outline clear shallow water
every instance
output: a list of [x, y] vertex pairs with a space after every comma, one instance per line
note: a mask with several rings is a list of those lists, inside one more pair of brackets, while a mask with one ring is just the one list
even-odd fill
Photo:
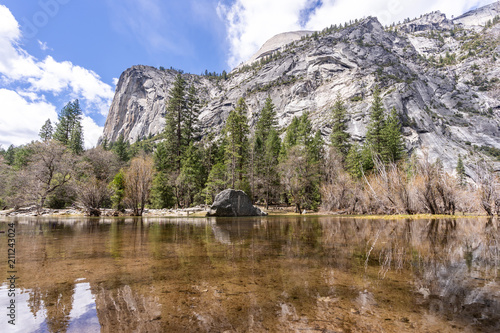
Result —
[[[16, 264], [17, 268], [16, 327], [8, 325], [5, 313], [0, 315], [1, 332], [180, 332], [184, 331], [217, 332], [279, 332], [413, 332], [500, 331], [500, 230], [497, 220], [478, 219], [397, 221], [326, 217], [268, 217], [264, 218], [212, 219], [197, 218], [91, 219], [81, 218], [51, 219], [21, 218], [0, 220], [0, 230], [7, 230], [7, 221], [16, 223]], [[7, 275], [7, 235], [0, 233], [0, 273]], [[9, 301], [6, 282], [0, 288], [0, 309], [5, 309]]]

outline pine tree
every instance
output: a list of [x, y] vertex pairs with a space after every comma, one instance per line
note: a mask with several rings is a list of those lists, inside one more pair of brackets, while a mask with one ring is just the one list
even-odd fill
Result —
[[320, 167], [322, 156], [322, 147], [323, 143], [320, 130], [313, 136], [311, 123], [308, 117], [310, 113], [306, 112], [299, 118], [294, 118], [286, 131], [283, 147], [284, 152], [280, 155], [280, 165], [281, 181], [287, 191], [287, 194], [291, 197], [295, 204], [297, 212], [301, 212], [301, 207], [304, 206], [313, 209], [317, 207], [320, 201], [319, 183], [320, 181]]
[[43, 126], [42, 127], [39, 133], [39, 137], [45, 142], [51, 139], [53, 134], [53, 127], [51, 122], [50, 119], [47, 119], [47, 120]]
[[200, 112], [199, 107], [199, 102], [196, 90], [192, 84], [188, 90], [186, 105], [186, 111], [184, 115], [183, 133], [184, 137], [184, 144], [187, 146], [199, 135], [198, 130], [198, 117]]
[[81, 125], [82, 111], [80, 107], [78, 99], [72, 102], [68, 102], [66, 106], [60, 111], [58, 118], [59, 122], [57, 123], [53, 138], [58, 141], [67, 146], [70, 141], [72, 132], [77, 123]]
[[80, 122], [76, 122], [71, 132], [70, 139], [68, 143], [68, 146], [73, 153], [77, 155], [81, 155], [84, 151], [83, 131], [82, 126]]
[[245, 171], [244, 168], [247, 156], [248, 148], [248, 141], [249, 127], [247, 123], [247, 107], [243, 98], [240, 98], [234, 110], [230, 112], [224, 130], [226, 145], [225, 157], [227, 168], [230, 174], [230, 184], [233, 189], [242, 189], [243, 183], [243, 179]]
[[270, 96], [266, 98], [265, 104], [259, 116], [259, 118], [256, 124], [255, 137], [260, 139], [262, 143], [267, 142], [267, 137], [272, 127], [276, 129], [277, 123], [275, 107]]
[[316, 163], [322, 160], [324, 155], [323, 148], [324, 142], [321, 135], [321, 131], [317, 130], [314, 136], [309, 142], [308, 146], [308, 150], [309, 158], [310, 163]]
[[203, 191], [203, 195], [205, 198], [205, 204], [211, 204], [216, 195], [223, 190], [227, 188], [228, 181], [227, 178], [228, 175], [226, 165], [222, 162], [218, 162], [214, 164], [209, 173], [207, 180], [206, 185]]
[[382, 156], [383, 160], [387, 163], [396, 162], [404, 158], [405, 151], [405, 147], [403, 137], [401, 131], [401, 127], [396, 109], [393, 107], [392, 111], [385, 121], [384, 127], [382, 130], [382, 134], [384, 139], [384, 143], [382, 149]]
[[167, 104], [165, 117], [166, 121], [165, 129], [166, 147], [168, 153], [172, 161], [172, 166], [175, 170], [180, 171], [181, 165], [182, 154], [186, 145], [183, 136], [183, 130], [184, 118], [187, 107], [185, 96], [185, 87], [186, 83], [180, 74], [178, 74], [169, 93], [170, 99]]
[[457, 163], [456, 170], [458, 178], [458, 182], [460, 186], [464, 186], [465, 185], [466, 173], [465, 168], [461, 155], [459, 154]]
[[112, 150], [116, 153], [120, 160], [125, 162], [129, 160], [129, 156], [128, 151], [129, 143], [124, 140], [124, 135], [122, 134], [124, 133], [120, 134], [116, 142], [114, 142]]
[[363, 164], [361, 150], [360, 146], [355, 142], [350, 148], [346, 157], [345, 164], [347, 170], [353, 178], [360, 179], [363, 174]]
[[117, 210], [121, 210], [124, 209], [123, 201], [125, 194], [125, 176], [123, 170], [120, 170], [115, 176], [113, 180], [110, 184], [109, 186], [113, 192], [113, 194], [111, 198], [113, 204], [113, 208]]
[[350, 135], [347, 131], [348, 127], [346, 117], [346, 109], [343, 101], [338, 94], [332, 110], [333, 125], [332, 123], [332, 131], [330, 137], [331, 146], [335, 147], [342, 156], [346, 157], [349, 151], [349, 141]]
[[157, 209], [161, 209], [175, 206], [175, 196], [174, 191], [169, 181], [168, 176], [165, 172], [157, 172], [154, 177], [151, 192], [151, 196], [152, 206]]
[[196, 147], [195, 147], [192, 141], [185, 152], [180, 173], [177, 179], [182, 197], [184, 202], [184, 206], [187, 207], [193, 203], [195, 195], [199, 193], [202, 189], [204, 184], [203, 174], [204, 174], [200, 153]]
[[384, 144], [384, 135], [383, 131], [385, 124], [384, 110], [380, 93], [378, 86], [375, 86], [373, 93], [373, 98], [372, 107], [370, 115], [370, 122], [368, 126], [368, 130], [366, 136], [367, 143], [370, 147], [373, 153], [380, 155], [382, 153]]
[[285, 136], [283, 142], [282, 156], [286, 155], [287, 151], [298, 143], [298, 134], [300, 123], [299, 118], [298, 118], [294, 116], [291, 123], [290, 124], [287, 128], [285, 134]]
[[[270, 190], [267, 184], [269, 176], [262, 170], [272, 169], [276, 167], [277, 163], [277, 158], [273, 165], [268, 164], [275, 160], [267, 158], [268, 154], [268, 149], [272, 149], [272, 144], [270, 147], [267, 143], [272, 131], [277, 132], [277, 123], [275, 107], [270, 97], [267, 97], [263, 108], [260, 113], [259, 117], [256, 124], [253, 142], [253, 148], [251, 152], [250, 159], [251, 166], [250, 167], [251, 173], [252, 193], [259, 197], [263, 196], [265, 191], [267, 197]], [[279, 149], [275, 152], [279, 154]], [[254, 187], [257, 182], [257, 188]]]
[[277, 130], [272, 126], [264, 144], [264, 162], [263, 175], [265, 189], [266, 201], [266, 209], [268, 209], [269, 202], [271, 197], [273, 196], [272, 192], [279, 187], [279, 176], [278, 171], [279, 157], [281, 146], [281, 140], [279, 137]]

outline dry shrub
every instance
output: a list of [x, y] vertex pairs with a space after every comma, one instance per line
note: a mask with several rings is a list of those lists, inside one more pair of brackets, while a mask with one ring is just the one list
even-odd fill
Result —
[[380, 159], [375, 157], [374, 159], [375, 171], [371, 176], [365, 178], [366, 188], [372, 198], [371, 206], [375, 213], [391, 214], [400, 213], [413, 214], [418, 211], [416, 200], [416, 195], [413, 182], [414, 178], [407, 163], [402, 163], [398, 164], [394, 163], [385, 166]]
[[475, 175], [476, 179], [475, 180], [477, 187], [477, 198], [482, 209], [490, 216], [500, 213], [500, 193], [499, 195], [500, 182], [489, 164], [483, 160], [477, 160], [474, 166]]
[[417, 191], [417, 198], [423, 203], [423, 212], [427, 212], [433, 214], [454, 214], [457, 206], [459, 188], [457, 179], [444, 171], [442, 164], [439, 160], [431, 163], [427, 154], [424, 154], [424, 156], [417, 164], [417, 175], [415, 181], [415, 187]]
[[322, 200], [322, 209], [328, 211], [342, 211], [348, 213], [353, 213], [362, 208], [357, 204], [360, 200], [360, 187], [358, 183], [352, 179], [348, 172], [345, 171], [342, 161], [342, 157], [335, 148], [331, 148], [326, 152], [324, 169], [325, 173], [325, 179], [320, 188]]

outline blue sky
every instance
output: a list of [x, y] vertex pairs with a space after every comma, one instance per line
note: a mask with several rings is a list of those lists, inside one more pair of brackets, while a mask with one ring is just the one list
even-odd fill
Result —
[[379, 17], [381, 23], [386, 24], [438, 9], [449, 15], [458, 15], [471, 8], [493, 2], [489, 0], [423, 0], [418, 2], [399, 0], [188, 0], [181, 1], [163, 0], [0, 0], [0, 145], [6, 149], [10, 144], [19, 145], [37, 139], [39, 129], [48, 118], [56, 122], [58, 112], [68, 101], [79, 98], [84, 112], [84, 133], [87, 148], [93, 146], [101, 133], [114, 92], [116, 80], [125, 69], [137, 64], [178, 68], [198, 75], [206, 70], [219, 72], [229, 70], [249, 58], [268, 39], [278, 33], [303, 29], [318, 30], [335, 23], [370, 15]]

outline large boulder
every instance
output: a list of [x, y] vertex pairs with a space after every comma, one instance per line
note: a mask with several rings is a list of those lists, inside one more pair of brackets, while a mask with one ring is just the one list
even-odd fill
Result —
[[258, 208], [253, 206], [251, 200], [246, 194], [246, 193], [240, 190], [226, 189], [218, 194], [215, 198], [214, 202], [206, 216], [230, 217], [239, 216], [266, 216], [268, 213], [263, 212]]

